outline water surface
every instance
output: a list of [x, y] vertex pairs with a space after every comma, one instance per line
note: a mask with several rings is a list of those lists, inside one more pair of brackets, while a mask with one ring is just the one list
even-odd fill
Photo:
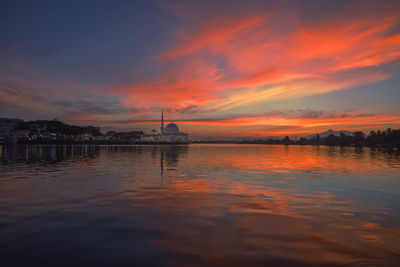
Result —
[[398, 266], [400, 259], [400, 156], [364, 148], [339, 148], [308, 146], [254, 145], [190, 145], [186, 146], [3, 146], [0, 150], [0, 254], [2, 261], [12, 265], [76, 264], [91, 265], [141, 264], [170, 266], [185, 265], [203, 265], [318, 266], [360, 266], [379, 265]]

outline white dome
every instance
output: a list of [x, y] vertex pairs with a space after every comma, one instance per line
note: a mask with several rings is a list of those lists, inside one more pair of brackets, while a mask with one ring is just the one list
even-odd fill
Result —
[[170, 123], [166, 126], [165, 131], [167, 134], [171, 134], [178, 133], [179, 131], [179, 129], [177, 125], [173, 123]]

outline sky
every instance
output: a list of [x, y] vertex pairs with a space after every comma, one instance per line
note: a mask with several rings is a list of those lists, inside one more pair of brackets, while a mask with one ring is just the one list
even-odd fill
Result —
[[117, 0], [101, 1], [17, 1], [2, 1], [0, 12], [0, 117], [20, 118], [27, 120], [56, 118], [69, 124], [101, 126], [102, 131], [113, 130], [142, 130], [146, 132], [159, 128], [161, 109], [167, 122], [173, 122], [192, 136], [256, 137], [279, 136], [303, 136], [332, 129], [368, 132], [372, 130], [400, 127], [400, 1], [310, 1], [237, 1], [233, 0], [205, 1], [127, 1]]

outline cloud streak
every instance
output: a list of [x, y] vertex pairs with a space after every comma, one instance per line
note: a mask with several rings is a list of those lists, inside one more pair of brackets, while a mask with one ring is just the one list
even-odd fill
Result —
[[[375, 67], [398, 60], [400, 56], [400, 35], [398, 31], [400, 16], [392, 10], [390, 5], [384, 5], [377, 11], [366, 4], [364, 12], [356, 12], [360, 6], [353, 4], [326, 14], [317, 20], [304, 20], [300, 9], [289, 12], [280, 6], [275, 6], [271, 9], [250, 10], [248, 15], [243, 10], [239, 20], [237, 13], [208, 15], [206, 20], [193, 20], [185, 16], [180, 16], [176, 12], [195, 13], [189, 4], [179, 8], [165, 3], [161, 6], [167, 11], [183, 20], [183, 27], [176, 31], [176, 44], [159, 54], [156, 58], [163, 67], [160, 73], [149, 81], [134, 83], [132, 87], [117, 90], [128, 97], [123, 101], [125, 105], [149, 103], [156, 105], [202, 106], [220, 111], [249, 106], [257, 102], [266, 103], [283, 99], [298, 98], [348, 89], [384, 80], [392, 76]], [[355, 16], [341, 15], [344, 11]]]
[[[269, 136], [274, 135], [303, 135], [331, 128], [350, 129], [373, 129], [385, 127], [397, 127], [400, 123], [400, 116], [393, 114], [380, 114], [360, 112], [349, 112], [343, 113], [322, 111], [322, 110], [308, 110], [286, 110], [284, 111], [272, 110], [259, 114], [229, 114], [221, 116], [184, 118], [176, 117], [169, 117], [165, 120], [178, 123], [184, 127], [194, 127], [209, 134], [238, 136], [249, 135], [260, 136], [265, 135]], [[108, 125], [118, 125], [122, 124], [129, 125], [148, 125], [153, 128], [160, 123], [159, 119], [139, 119], [107, 120]], [[225, 132], [220, 130], [225, 128]]]

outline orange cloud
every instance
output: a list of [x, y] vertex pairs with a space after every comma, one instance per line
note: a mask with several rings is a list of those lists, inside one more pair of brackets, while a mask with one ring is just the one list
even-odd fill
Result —
[[[395, 31], [399, 24], [400, 16], [389, 10], [373, 13], [359, 14], [352, 17], [328, 16], [317, 21], [303, 21], [298, 14], [283, 14], [284, 23], [275, 17], [283, 11], [278, 8], [267, 12], [262, 9], [257, 12], [252, 11], [248, 14], [216, 15], [194, 24], [190, 23], [176, 33], [176, 44], [160, 53], [156, 58], [162, 66], [160, 73], [148, 81], [139, 82], [128, 88], [116, 89], [126, 96], [124, 101], [125, 105], [142, 104], [185, 106], [190, 105], [200, 105], [220, 111], [240, 106], [245, 107], [258, 102], [267, 102], [296, 97], [304, 97], [351, 88], [387, 79], [391, 74], [376, 70], [365, 71], [365, 68], [382, 65], [400, 58], [400, 34]], [[349, 70], [356, 72], [344, 77]], [[348, 8], [357, 10], [356, 5]], [[188, 20], [187, 16], [182, 18]]]
[[164, 60], [171, 60], [197, 51], [201, 49], [207, 49], [211, 46], [225, 43], [230, 40], [235, 41], [237, 37], [246, 35], [253, 30], [258, 27], [265, 17], [267, 15], [260, 15], [255, 17], [250, 17], [239, 20], [237, 18], [229, 16], [224, 16], [212, 19], [211, 21], [207, 21], [196, 30], [196, 33], [188, 36], [184, 33], [181, 33], [183, 41], [175, 47], [162, 53], [158, 58]]
[[[367, 128], [380, 127], [384, 128], [389, 127], [400, 127], [400, 116], [396, 115], [365, 115], [361, 116], [356, 114], [351, 114], [346, 117], [328, 118], [303, 118], [305, 117], [294, 118], [278, 116], [264, 116], [237, 118], [218, 121], [195, 121], [179, 122], [183, 124], [196, 124], [212, 126], [220, 126], [241, 128], [242, 129], [236, 129], [236, 133], [232, 128], [232, 135], [239, 135], [238, 130], [242, 134], [247, 133], [250, 135], [264, 136], [262, 135], [297, 135], [313, 133], [331, 128], [349, 129], [358, 128]], [[255, 127], [249, 131], [248, 126], [258, 126], [259, 130]], [[284, 129], [272, 129], [280, 126]]]
[[[234, 115], [224, 118], [205, 118], [187, 119], [180, 117], [169, 117], [168, 121], [173, 121], [178, 123], [182, 128], [189, 127], [195, 132], [195, 135], [252, 136], [270, 136], [293, 135], [304, 135], [324, 131], [330, 128], [338, 129], [357, 130], [361, 129], [368, 130], [379, 128], [400, 127], [400, 115], [382, 114], [348, 113], [333, 113], [310, 111], [287, 111], [285, 112], [272, 112], [264, 114], [256, 114]], [[149, 119], [150, 120], [124, 121], [125, 124], [132, 125], [158, 125], [161, 121]], [[119, 124], [122, 121], [114, 121], [111, 120], [107, 122]]]

